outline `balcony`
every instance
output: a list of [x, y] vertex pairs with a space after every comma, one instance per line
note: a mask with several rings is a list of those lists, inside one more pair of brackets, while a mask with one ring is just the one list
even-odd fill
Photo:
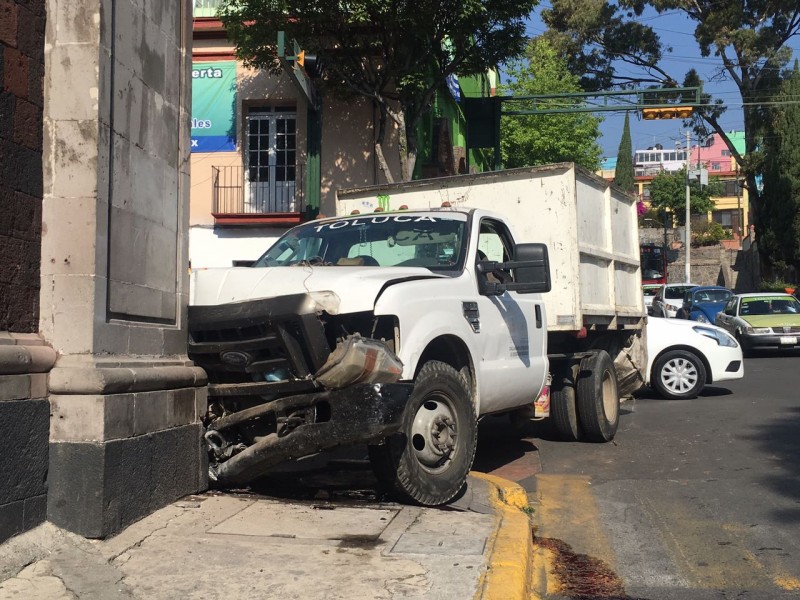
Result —
[[197, 18], [200, 17], [215, 17], [218, 9], [222, 2], [222, 0], [194, 0], [193, 5], [193, 17]]
[[217, 225], [267, 225], [290, 226], [303, 222], [305, 214], [305, 165], [298, 164], [290, 166], [243, 167], [239, 166], [212, 166], [213, 203], [212, 214]]

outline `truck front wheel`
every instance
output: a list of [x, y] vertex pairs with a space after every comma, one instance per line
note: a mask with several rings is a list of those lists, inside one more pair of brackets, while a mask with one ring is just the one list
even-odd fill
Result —
[[618, 426], [620, 401], [617, 386], [616, 372], [610, 355], [604, 350], [599, 350], [581, 360], [577, 386], [577, 402], [579, 421], [583, 433], [589, 441], [607, 442], [613, 439]]
[[451, 366], [438, 361], [428, 361], [419, 372], [411, 398], [404, 412], [401, 433], [390, 438], [382, 445], [370, 447], [370, 461], [379, 480], [391, 486], [395, 491], [417, 503], [432, 506], [444, 504], [454, 498], [463, 486], [474, 459], [477, 437], [477, 421], [467, 380]]

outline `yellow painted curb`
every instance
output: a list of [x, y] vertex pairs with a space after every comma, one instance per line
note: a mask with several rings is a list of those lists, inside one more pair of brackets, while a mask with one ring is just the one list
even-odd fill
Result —
[[472, 471], [471, 476], [486, 481], [490, 488], [490, 500], [494, 508], [497, 521], [493, 537], [489, 542], [491, 546], [488, 568], [479, 585], [474, 600], [530, 600], [531, 570], [533, 558], [533, 544], [530, 518], [521, 509], [528, 507], [527, 494], [521, 486], [508, 480]]

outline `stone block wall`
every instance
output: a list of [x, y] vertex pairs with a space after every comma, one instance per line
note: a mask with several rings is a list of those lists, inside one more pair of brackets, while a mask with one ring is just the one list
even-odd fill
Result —
[[[702, 247], [692, 247], [690, 255], [691, 278], [693, 283], [700, 285], [720, 285], [732, 289], [736, 289], [739, 273], [735, 267], [739, 250], [726, 248], [720, 245]], [[676, 261], [668, 265], [668, 282], [683, 282], [685, 278], [685, 250], [681, 247]]]
[[0, 0], [0, 331], [38, 332], [39, 302], [39, 275], [41, 236], [42, 184], [42, 132], [45, 14], [45, 0]]
[[0, 542], [37, 525], [45, 519], [47, 494], [49, 405], [47, 398], [46, 373], [55, 362], [55, 354], [36, 334], [39, 324], [39, 290], [43, 185], [42, 167], [45, 0], [0, 0]]
[[56, 355], [38, 336], [31, 334], [11, 334], [4, 332], [0, 335], [0, 447], [2, 451], [0, 462], [0, 543], [12, 536], [32, 528], [45, 520], [47, 503], [48, 440], [50, 409], [47, 397], [47, 373], [54, 364]]
[[202, 441], [203, 430], [199, 422], [206, 409], [207, 399], [204, 371], [198, 367], [181, 366], [135, 367], [131, 365], [83, 369], [56, 367], [50, 374], [50, 466], [47, 516], [49, 521], [89, 538], [102, 538], [114, 533], [181, 496], [207, 487], [207, 463]]

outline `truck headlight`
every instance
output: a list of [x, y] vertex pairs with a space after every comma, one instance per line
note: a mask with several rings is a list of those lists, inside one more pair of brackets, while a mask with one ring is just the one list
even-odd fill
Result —
[[340, 298], [334, 291], [313, 291], [308, 293], [310, 297], [315, 303], [318, 312], [324, 311], [330, 314], [338, 314], [340, 303]]
[[704, 323], [708, 323], [710, 322], [704, 314], [700, 313], [698, 313], [696, 320], [698, 322]]
[[732, 347], [734, 348], [739, 346], [735, 339], [726, 332], [721, 330], [708, 327], [696, 326], [692, 329], [697, 333], [715, 340], [720, 346]]

